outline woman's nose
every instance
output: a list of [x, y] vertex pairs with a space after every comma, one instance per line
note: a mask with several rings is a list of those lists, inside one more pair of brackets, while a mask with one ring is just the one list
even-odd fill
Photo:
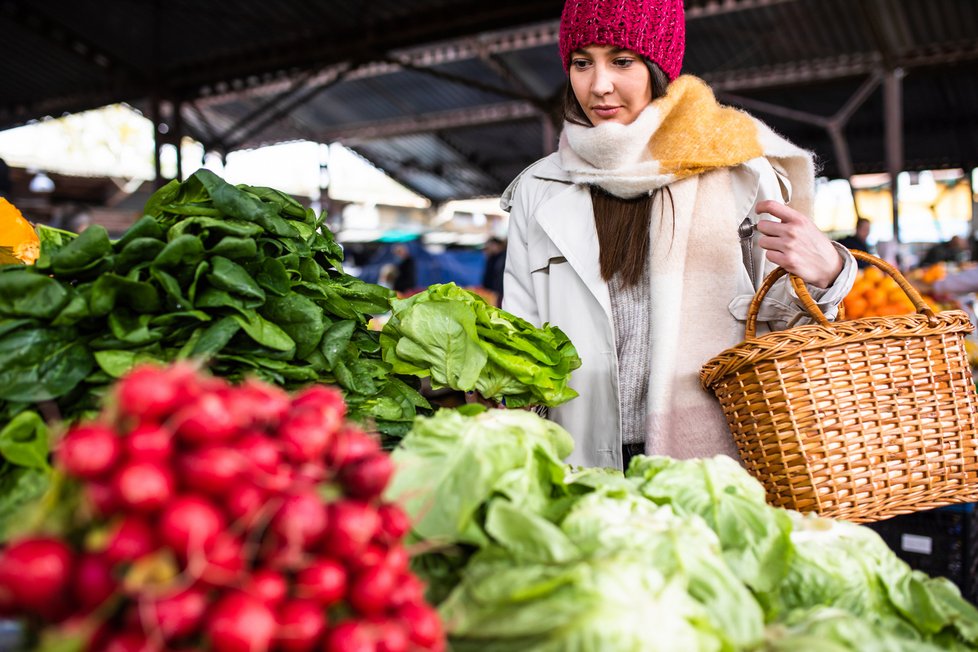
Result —
[[612, 76], [609, 70], [603, 66], [599, 65], [595, 65], [591, 88], [592, 93], [597, 96], [603, 96], [611, 93], [614, 87]]

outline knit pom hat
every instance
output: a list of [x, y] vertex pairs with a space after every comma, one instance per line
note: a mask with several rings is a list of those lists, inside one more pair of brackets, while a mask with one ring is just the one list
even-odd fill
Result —
[[559, 48], [565, 71], [569, 69], [571, 52], [592, 45], [610, 45], [637, 52], [661, 67], [671, 81], [680, 74], [685, 46], [685, 26], [683, 0], [566, 0], [561, 18], [559, 38]]

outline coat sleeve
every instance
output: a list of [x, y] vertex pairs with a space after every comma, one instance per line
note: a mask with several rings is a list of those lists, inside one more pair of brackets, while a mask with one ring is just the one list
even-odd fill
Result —
[[[816, 321], [805, 310], [790, 283], [790, 279], [786, 275], [778, 281], [767, 294], [758, 313], [758, 322], [766, 322], [770, 330], [779, 330]], [[837, 316], [839, 305], [851, 289], [856, 277], [857, 267], [855, 259], [847, 249], [837, 243], [833, 243], [844, 263], [843, 269], [831, 287], [822, 289], [806, 284], [808, 290], [822, 312], [831, 320]], [[754, 224], [763, 219], [774, 219], [770, 216], [755, 214], [753, 207], [759, 202], [769, 198], [783, 203], [790, 200], [791, 187], [786, 177], [777, 172], [764, 158], [750, 162], [759, 174], [756, 197], [749, 205], [747, 217]], [[767, 259], [766, 252], [758, 243], [759, 238], [755, 229], [751, 242], [753, 260], [758, 261], [754, 271], [753, 287], [759, 287], [768, 273], [777, 267]], [[736, 319], [746, 320], [749, 306], [754, 295], [750, 293], [735, 297], [729, 307]]]
[[526, 187], [517, 179], [504, 195], [503, 208], [510, 211], [507, 241], [506, 258], [503, 282], [503, 294], [502, 309], [539, 326], [540, 320], [531, 277], [528, 253], [528, 221], [532, 218], [529, 214]]

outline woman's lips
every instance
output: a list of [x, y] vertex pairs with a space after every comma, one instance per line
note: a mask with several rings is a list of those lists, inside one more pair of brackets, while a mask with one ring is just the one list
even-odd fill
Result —
[[596, 106], [591, 109], [598, 117], [606, 119], [613, 117], [620, 111], [621, 107], [619, 106]]

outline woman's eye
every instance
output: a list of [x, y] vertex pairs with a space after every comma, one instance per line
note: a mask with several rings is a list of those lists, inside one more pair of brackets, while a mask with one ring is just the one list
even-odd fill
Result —
[[633, 63], [634, 59], [626, 57], [621, 58], [617, 58], [614, 60], [614, 64], [619, 67], [628, 67]]
[[590, 63], [588, 60], [582, 59], [576, 59], [571, 61], [571, 66], [579, 70], [583, 70], [583, 69], [587, 68]]

